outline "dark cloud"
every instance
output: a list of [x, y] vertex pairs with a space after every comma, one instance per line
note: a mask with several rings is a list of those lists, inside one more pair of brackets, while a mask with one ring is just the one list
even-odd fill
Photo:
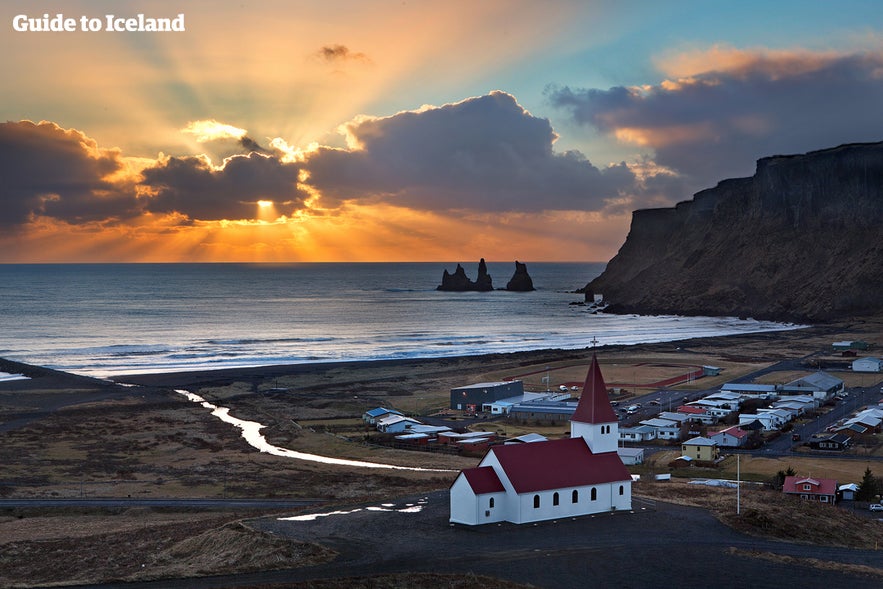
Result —
[[350, 51], [348, 47], [338, 44], [324, 46], [317, 52], [317, 56], [321, 59], [328, 62], [356, 61], [367, 62], [371, 60], [363, 53]]
[[616, 198], [633, 187], [634, 176], [624, 164], [598, 169], [576, 150], [558, 154], [552, 150], [556, 136], [548, 120], [535, 117], [521, 107], [511, 95], [501, 92], [494, 93], [441, 107], [400, 113], [390, 117], [359, 119], [347, 125], [347, 130], [358, 149], [342, 150], [324, 148], [312, 155], [305, 165], [310, 172], [310, 182], [320, 190], [328, 202], [348, 199], [383, 200], [407, 206], [429, 209], [522, 210], [544, 210], [601, 209], [607, 199]]
[[759, 56], [735, 68], [696, 75], [689, 79], [638, 90], [620, 87], [603, 90], [593, 89], [551, 88], [546, 92], [554, 104], [569, 110], [576, 121], [612, 135], [640, 137], [648, 149], [654, 150], [654, 161], [683, 175], [693, 191], [712, 185], [724, 178], [751, 175], [757, 158], [778, 154], [799, 153], [850, 142], [883, 140], [883, 126], [879, 118], [879, 105], [883, 103], [883, 56], [871, 54], [832, 57], [809, 54]]
[[121, 157], [117, 151], [98, 148], [94, 141], [78, 131], [63, 129], [54, 123], [23, 121], [0, 123], [0, 202], [3, 208], [0, 224], [7, 227], [25, 223], [37, 214], [71, 222], [83, 222], [132, 215], [136, 207], [136, 200], [130, 186], [121, 186], [119, 182], [112, 182], [106, 178], [122, 168]]
[[297, 165], [283, 162], [276, 158], [252, 152], [247, 155], [232, 156], [219, 168], [213, 168], [206, 159], [201, 157], [171, 157], [143, 171], [143, 185], [150, 188], [154, 194], [146, 203], [146, 209], [152, 212], [163, 213], [179, 212], [193, 219], [210, 220], [255, 218], [257, 200], [270, 200], [276, 203], [278, 212], [289, 212], [301, 206], [308, 195], [296, 188], [300, 170]]

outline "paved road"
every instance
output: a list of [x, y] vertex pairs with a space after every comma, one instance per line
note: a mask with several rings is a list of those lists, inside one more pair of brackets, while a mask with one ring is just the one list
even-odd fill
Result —
[[289, 500], [283, 499], [228, 499], [182, 498], [158, 498], [154, 499], [136, 498], [79, 498], [49, 499], [35, 498], [33, 499], [0, 499], [0, 508], [44, 508], [77, 507], [112, 508], [147, 507], [222, 509], [282, 509], [312, 506], [324, 502], [319, 499]]
[[[281, 521], [272, 517], [252, 521], [255, 527], [279, 535], [315, 542], [334, 548], [340, 555], [332, 563], [297, 569], [195, 579], [103, 585], [103, 589], [181, 589], [222, 588], [390, 573], [433, 572], [488, 575], [551, 589], [594, 587], [643, 588], [656, 586], [773, 589], [791, 586], [798, 578], [801, 589], [824, 589], [872, 585], [880, 579], [812, 568], [783, 560], [788, 557], [807, 558], [883, 568], [883, 552], [809, 546], [751, 538], [724, 526], [704, 510], [661, 503], [635, 502], [635, 511], [520, 526], [505, 524], [476, 527], [449, 525], [447, 493], [439, 491], [425, 497], [402, 500], [423, 503], [421, 512], [361, 510], [304, 521]], [[782, 558], [783, 562], [771, 562], [736, 554], [734, 550], [767, 552]]]

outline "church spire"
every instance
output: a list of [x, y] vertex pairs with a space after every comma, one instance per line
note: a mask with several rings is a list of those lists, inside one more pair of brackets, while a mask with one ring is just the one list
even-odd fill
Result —
[[597, 358], [594, 353], [591, 362], [577, 407], [570, 421], [593, 424], [610, 423], [617, 423], [617, 417], [610, 404], [606, 386], [602, 376]]

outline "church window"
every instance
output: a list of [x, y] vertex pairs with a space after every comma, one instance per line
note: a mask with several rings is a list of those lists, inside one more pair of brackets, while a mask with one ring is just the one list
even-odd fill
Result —
[[540, 496], [538, 495], [534, 495], [533, 502], [533, 507], [535, 508], [539, 508], [540, 506]]
[[621, 485], [619, 487], [619, 494], [620, 496], [624, 495], [624, 487], [625, 486]]
[[578, 491], [577, 490], [573, 490], [572, 495], [572, 503], [578, 503], [579, 497]]
[[597, 500], [597, 490], [596, 488], [592, 488], [591, 491], [591, 500], [593, 501]]
[[489, 508], [494, 508], [494, 499], [492, 496], [489, 500]]
[[558, 506], [559, 504], [559, 493], [557, 492], [556, 491], [553, 495], [553, 504], [554, 506]]

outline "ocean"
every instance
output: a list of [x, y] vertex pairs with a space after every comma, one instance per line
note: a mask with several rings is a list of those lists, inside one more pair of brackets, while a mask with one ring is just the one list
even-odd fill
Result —
[[[536, 291], [527, 293], [501, 291], [457, 293], [435, 291], [445, 268], [453, 273], [457, 263], [141, 264], [70, 264], [0, 265], [0, 357], [81, 374], [108, 378], [128, 374], [313, 362], [437, 357], [547, 349], [579, 349], [595, 345], [648, 343], [697, 337], [797, 328], [789, 324], [727, 318], [591, 314], [586, 307], [570, 305], [583, 297], [572, 292], [603, 271], [604, 263], [527, 263]], [[487, 264], [496, 288], [503, 288], [514, 272], [514, 262]], [[467, 275], [475, 279], [478, 263], [464, 263]]]

